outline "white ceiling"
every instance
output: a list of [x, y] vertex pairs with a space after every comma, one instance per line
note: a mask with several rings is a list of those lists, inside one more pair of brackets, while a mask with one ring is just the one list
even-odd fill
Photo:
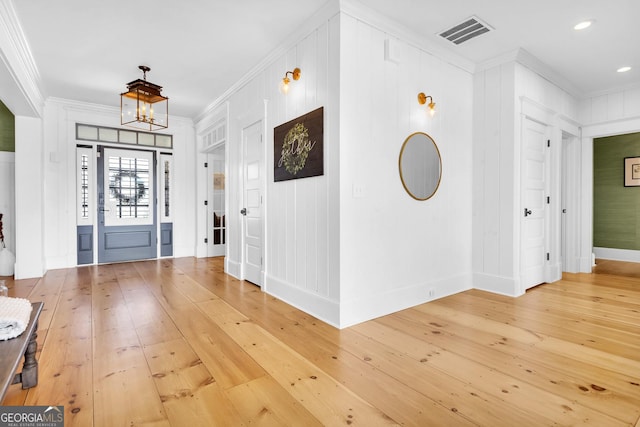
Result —
[[[142, 77], [137, 67], [143, 64], [152, 67], [146, 79], [164, 87], [163, 94], [170, 97], [171, 114], [194, 118], [277, 47], [325, 4], [327, 0], [153, 0], [104, 0], [100, 1], [74, 0], [14, 0], [13, 4], [40, 73], [44, 95], [115, 106], [119, 106], [119, 93], [124, 91], [126, 83]], [[640, 16], [640, 0], [541, 0], [533, 1], [511, 0], [366, 0], [364, 4], [398, 23], [429, 46], [445, 49], [478, 64], [523, 47], [572, 86], [574, 94], [585, 96], [640, 84], [640, 26], [635, 22]], [[458, 46], [448, 43], [436, 34], [473, 15], [478, 17], [495, 30]], [[579, 33], [572, 26], [585, 19], [595, 19], [595, 24]], [[621, 66], [632, 66], [632, 70], [626, 73], [615, 72]]]

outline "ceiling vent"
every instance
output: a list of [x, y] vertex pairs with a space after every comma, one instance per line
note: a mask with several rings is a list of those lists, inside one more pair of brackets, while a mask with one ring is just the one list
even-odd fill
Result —
[[448, 29], [440, 33], [439, 35], [457, 45], [483, 34], [493, 30], [493, 28], [473, 15], [472, 17], [468, 18], [463, 22]]

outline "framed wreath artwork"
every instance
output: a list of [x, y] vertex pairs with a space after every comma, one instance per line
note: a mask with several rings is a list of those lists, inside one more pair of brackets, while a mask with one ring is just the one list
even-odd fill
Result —
[[324, 175], [323, 149], [323, 106], [315, 110], [274, 128], [274, 182]]

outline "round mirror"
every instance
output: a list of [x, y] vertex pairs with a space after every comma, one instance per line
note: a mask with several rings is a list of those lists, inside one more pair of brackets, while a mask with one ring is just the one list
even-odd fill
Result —
[[432, 197], [438, 189], [441, 177], [441, 160], [439, 151], [433, 139], [425, 133], [421, 132], [416, 132], [408, 137], [404, 142], [399, 157], [399, 166], [400, 176], [403, 186], [410, 196], [418, 200], [426, 200]]

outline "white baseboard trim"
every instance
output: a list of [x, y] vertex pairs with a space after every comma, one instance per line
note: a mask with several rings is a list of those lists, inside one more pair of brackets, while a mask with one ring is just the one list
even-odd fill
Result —
[[545, 270], [545, 274], [547, 279], [547, 282], [551, 283], [562, 279], [562, 264], [560, 263], [554, 263], [546, 266]]
[[50, 256], [46, 258], [45, 265], [45, 271], [68, 268], [77, 267], [77, 255], [74, 255], [68, 256]]
[[520, 289], [520, 281], [514, 278], [480, 273], [473, 273], [473, 288], [507, 296], [516, 297], [523, 294]]
[[239, 280], [242, 280], [240, 272], [241, 272], [241, 264], [237, 262], [235, 262], [229, 259], [229, 257], [225, 257], [225, 261], [224, 262], [225, 264], [224, 269], [225, 273], [226, 273]]
[[[415, 285], [397, 288], [387, 292], [371, 295], [361, 295], [357, 299], [346, 301], [340, 304], [340, 328], [344, 328], [376, 318], [400, 311], [423, 303], [471, 289], [471, 275], [464, 274]], [[429, 295], [432, 290], [432, 296]]]
[[617, 249], [613, 248], [608, 248], [594, 247], [595, 258], [601, 259], [621, 261], [634, 262], [640, 262], [640, 251], [634, 250]]
[[192, 257], [194, 256], [194, 252], [193, 247], [185, 246], [174, 246], [173, 251], [173, 257], [175, 258]]
[[584, 273], [591, 273], [594, 265], [595, 256], [591, 256], [587, 257], [584, 257], [578, 258], [579, 267], [579, 271], [577, 272]]
[[291, 284], [278, 279], [267, 274], [265, 277], [263, 291], [278, 298], [287, 303], [335, 327], [340, 328], [340, 304], [338, 302], [297, 287]]

